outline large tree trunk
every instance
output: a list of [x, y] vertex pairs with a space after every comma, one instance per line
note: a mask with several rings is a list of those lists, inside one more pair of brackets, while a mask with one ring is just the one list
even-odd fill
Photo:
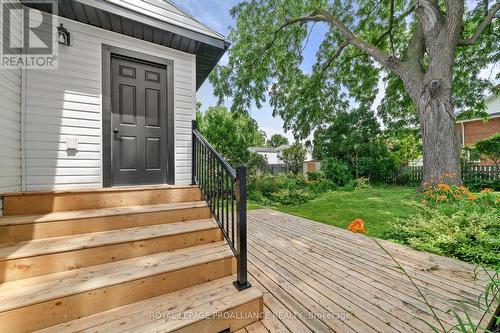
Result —
[[[440, 1], [434, 0], [415, 0], [415, 10], [418, 21], [416, 30], [409, 47], [410, 67], [407, 84], [419, 114], [423, 146], [423, 187], [440, 183], [446, 183], [452, 185], [461, 185], [460, 147], [457, 139], [452, 101], [452, 87], [453, 69], [455, 62], [457, 40], [460, 34], [464, 8], [464, 1], [445, 0], [446, 15], [440, 5]], [[427, 68], [424, 67], [424, 57], [427, 52], [428, 62]]]
[[[420, 95], [417, 107], [419, 114], [423, 145], [423, 187], [440, 183], [444, 183], [452, 185], [461, 185], [460, 146], [457, 139], [453, 107], [451, 100], [451, 93], [450, 89], [444, 88], [440, 80], [431, 80], [423, 89]], [[450, 86], [445, 83], [445, 87]]]

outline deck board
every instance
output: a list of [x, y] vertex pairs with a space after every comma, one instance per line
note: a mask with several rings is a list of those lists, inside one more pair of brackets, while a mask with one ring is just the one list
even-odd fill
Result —
[[[262, 321], [245, 328], [246, 332], [425, 332], [431, 331], [425, 321], [437, 327], [438, 323], [412, 283], [395, 265], [390, 257], [368, 237], [298, 217], [268, 209], [263, 209], [248, 212], [248, 263], [251, 282], [264, 293], [265, 310]], [[450, 310], [458, 311], [463, 317], [463, 306], [453, 300], [476, 302], [485, 286], [486, 274], [480, 274], [474, 278], [474, 269], [472, 265], [456, 260], [413, 250], [407, 247], [381, 240], [382, 244], [401, 264], [419, 287], [447, 329], [456, 324]], [[472, 306], [467, 306], [467, 312], [477, 323], [483, 314]]]

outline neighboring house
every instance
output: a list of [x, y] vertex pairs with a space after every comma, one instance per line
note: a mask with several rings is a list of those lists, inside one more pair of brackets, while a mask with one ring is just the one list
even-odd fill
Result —
[[[485, 111], [488, 113], [488, 120], [480, 119], [475, 119], [459, 121], [457, 123], [457, 131], [462, 147], [474, 145], [477, 142], [484, 139], [490, 138], [493, 134], [500, 133], [500, 95], [491, 95], [485, 99], [486, 107]], [[495, 165], [492, 161], [480, 159], [482, 161], [476, 161], [483, 165]]]
[[[281, 164], [285, 163], [280, 159], [280, 155], [283, 150], [289, 147], [289, 145], [282, 145], [276, 148], [272, 147], [250, 147], [249, 150], [253, 152], [257, 153], [261, 155], [266, 159], [267, 163], [271, 165]], [[312, 160], [312, 149], [308, 148], [306, 150], [306, 156], [305, 161]]]
[[283, 164], [283, 162], [279, 157], [280, 151], [278, 146], [277, 148], [271, 147], [250, 147], [249, 150], [262, 156], [265, 158], [268, 164]]
[[0, 216], [0, 300], [0, 332], [31, 332], [47, 328], [51, 331], [158, 332], [200, 331], [207, 332], [235, 331], [256, 321], [264, 310], [262, 293], [247, 281], [246, 199], [245, 168], [233, 170], [194, 128], [196, 92], [228, 48], [226, 39], [167, 0], [58, 0], [58, 25], [52, 24], [44, 30], [32, 22], [53, 22], [49, 4], [41, 1], [3, 0], [2, 26], [10, 41], [3, 40], [2, 51], [17, 44], [20, 54], [30, 54], [22, 36], [53, 39], [43, 50], [59, 42], [69, 44], [58, 46], [58, 69], [0, 69]]

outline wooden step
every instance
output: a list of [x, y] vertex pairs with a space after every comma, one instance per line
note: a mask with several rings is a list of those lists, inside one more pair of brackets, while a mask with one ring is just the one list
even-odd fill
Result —
[[4, 216], [19, 215], [42, 214], [54, 212], [81, 210], [118, 207], [161, 204], [194, 201], [202, 200], [202, 195], [199, 189], [195, 186], [148, 186], [146, 187], [139, 187], [111, 188], [88, 190], [46, 191], [40, 192], [22, 192], [6, 193], [0, 194], [3, 199], [3, 212]]
[[230, 276], [192, 287], [125, 306], [44, 329], [36, 333], [57, 333], [80, 332], [108, 333], [129, 332], [220, 332], [227, 329], [233, 331], [250, 324], [258, 319], [263, 311], [262, 293], [256, 288], [251, 288], [238, 292], [232, 283], [237, 276]]
[[168, 251], [215, 242], [223, 240], [223, 235], [214, 219], [199, 220], [149, 226], [119, 230], [43, 239], [6, 244], [0, 244], [0, 282], [22, 279], [95, 265]]
[[111, 208], [84, 210], [69, 212], [59, 212], [39, 215], [13, 216], [0, 217], [0, 243], [12, 242], [71, 235], [151, 225], [199, 219], [206, 219], [211, 217], [211, 213], [205, 201], [188, 202]]
[[4, 283], [0, 284], [0, 326], [4, 332], [29, 332], [105, 311], [221, 278], [234, 274], [236, 270], [235, 257], [226, 243], [222, 241], [214, 243], [114, 262]]

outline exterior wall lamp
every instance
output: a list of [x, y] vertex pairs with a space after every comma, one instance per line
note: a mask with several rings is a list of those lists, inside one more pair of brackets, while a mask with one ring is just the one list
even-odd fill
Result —
[[57, 27], [58, 33], [58, 40], [59, 44], [65, 45], [67, 46], [71, 46], [71, 35], [69, 31], [64, 27], [62, 23]]

